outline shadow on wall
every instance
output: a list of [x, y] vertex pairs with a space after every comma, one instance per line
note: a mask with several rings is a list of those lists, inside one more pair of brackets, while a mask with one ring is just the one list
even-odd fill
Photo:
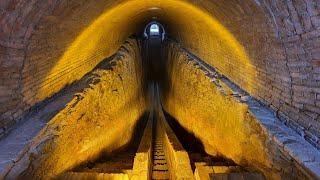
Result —
[[[175, 133], [175, 134], [183, 146], [186, 151], [188, 152], [191, 164], [192, 170], [195, 171], [195, 162], [199, 162], [207, 160], [207, 165], [212, 165], [217, 162], [221, 164], [222, 163], [225, 165], [234, 166], [236, 165], [232, 160], [228, 159], [224, 156], [221, 154], [218, 156], [212, 156], [206, 153], [204, 145], [201, 141], [202, 140], [198, 138], [193, 134], [189, 132], [191, 131], [186, 130], [179, 122], [178, 120], [177, 120], [168, 113], [164, 112], [168, 123]], [[198, 159], [199, 155], [204, 159]], [[196, 155], [195, 157], [196, 157], [194, 160], [193, 156]]]
[[[115, 149], [111, 152], [110, 153], [107, 147], [106, 149], [101, 151], [100, 156], [96, 159], [89, 159], [77, 167], [76, 166], [75, 170], [84, 168], [85, 167], [92, 168], [92, 166], [96, 163], [103, 163], [107, 161], [117, 154], [127, 154], [128, 160], [128, 162], [132, 162], [132, 167], [133, 165], [133, 159], [130, 159], [130, 154], [132, 155], [136, 153], [139, 147], [141, 140], [141, 138], [144, 132], [148, 118], [149, 114], [149, 112], [145, 112], [137, 121], [134, 127], [133, 133], [129, 142], [116, 149]], [[117, 172], [120, 173], [122, 172]]]
[[204, 146], [200, 139], [199, 139], [192, 134], [181, 126], [177, 120], [168, 113], [166, 112], [164, 112], [168, 123], [173, 130], [186, 151], [188, 152], [192, 152], [199, 153], [203, 155], [205, 155], [207, 154], [204, 149]]

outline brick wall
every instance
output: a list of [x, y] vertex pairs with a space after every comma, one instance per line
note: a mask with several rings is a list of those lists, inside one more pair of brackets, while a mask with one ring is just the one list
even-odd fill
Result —
[[[279, 115], [288, 121], [290, 126], [296, 129], [300, 134], [304, 136], [312, 143], [318, 147], [320, 147], [320, 101], [319, 97], [320, 89], [320, 1], [314, 0], [298, 0], [280, 1], [271, 0], [267, 1], [261, 1], [265, 9], [273, 19], [273, 23], [277, 30], [278, 38], [281, 42], [282, 46], [285, 50], [285, 60], [289, 76], [287, 82], [281, 90], [283, 94], [278, 102], [276, 99], [271, 97], [269, 101], [272, 102], [275, 107], [280, 110]], [[286, 89], [288, 93], [287, 93], [282, 89]]]
[[36, 25], [42, 16], [51, 12], [57, 1], [39, 1], [34, 0], [30, 1], [18, 0], [5, 0], [0, 2], [0, 69], [0, 105], [1, 103], [0, 112], [0, 137], [3, 135], [2, 132], [8, 130], [12, 125], [16, 123], [15, 121], [19, 119], [25, 110], [29, 108], [22, 100], [23, 96], [21, 93], [22, 83], [22, 71], [25, 60], [27, 43]]
[[[0, 2], [1, 13], [0, 18], [0, 65], [1, 70], [0, 83], [0, 113], [1, 123], [0, 128], [9, 127], [30, 107], [57, 92], [66, 85], [80, 78], [100, 61], [114, 52], [128, 35], [136, 31], [137, 26], [156, 16], [166, 25], [167, 31], [185, 46], [189, 50], [216, 68], [230, 79], [256, 97], [278, 110], [278, 114], [288, 121], [290, 125], [317, 145], [320, 134], [319, 105], [319, 11], [319, 2], [315, 0], [290, 0], [286, 1], [270, 0], [251, 0], [241, 1], [237, 0], [221, 1], [170, 1], [122, 1], [121, 5], [117, 6], [118, 1], [92, 0], [93, 1], [77, 0], [66, 1], [58, 0], [34, 0], [30, 1], [16, 0], [5, 0]], [[156, 5], [159, 9], [149, 10]]]
[[[250, 60], [249, 64], [254, 66], [252, 74], [244, 69], [247, 65], [238, 62], [231, 57], [220, 58], [228, 54], [225, 50], [217, 53], [216, 50], [212, 50], [212, 55], [202, 55], [201, 57], [206, 60], [239, 85], [253, 95], [275, 109], [279, 117], [315, 146], [320, 147], [320, 101], [318, 97], [320, 89], [319, 57], [320, 49], [320, 2], [315, 0], [291, 0], [287, 1], [267, 0], [261, 0], [256, 2], [246, 3], [234, 1], [224, 2], [220, 4], [206, 5], [206, 9], [212, 13], [235, 37], [244, 48]], [[230, 13], [225, 13], [228, 8]], [[234, 8], [230, 9], [232, 3]], [[239, 16], [234, 17], [235, 13]]]
[[43, 129], [25, 148], [19, 156], [3, 173], [5, 179], [50, 179], [55, 178], [62, 173], [78, 166], [95, 160], [100, 157], [111, 153], [120, 148], [126, 147], [130, 142], [135, 132], [135, 127], [145, 112], [146, 108], [146, 103], [143, 95], [142, 82], [143, 84], [141, 58], [139, 50], [139, 42], [134, 39], [129, 39], [113, 58], [103, 62], [91, 73], [87, 76], [89, 84], [80, 92], [58, 113], [53, 118]]
[[[67, 85], [70, 84], [92, 70], [100, 61], [116, 52], [121, 45], [129, 35], [133, 33], [136, 25], [128, 22], [128, 19], [111, 23], [107, 20], [113, 19], [114, 15], [121, 19], [118, 12], [111, 13], [106, 16], [103, 15], [106, 9], [114, 6], [115, 2], [111, 1], [97, 0], [92, 1], [80, 0], [63, 1], [55, 0], [50, 0], [18, 1], [9, 0], [1, 2], [0, 31], [0, 62], [1, 67], [0, 86], [0, 101], [1, 105], [0, 114], [0, 137], [4, 131], [8, 131], [22, 116], [28, 112], [29, 108], [58, 92]], [[126, 13], [122, 13], [122, 18], [131, 17]], [[140, 17], [136, 17], [138, 20], [133, 22], [139, 22]]]
[[[224, 27], [221, 29], [217, 23], [206, 20], [200, 21], [195, 17], [185, 23], [182, 19], [186, 16], [175, 16], [181, 30], [173, 31], [170, 33], [189, 50], [213, 66], [252, 95], [274, 108], [280, 118], [315, 146], [320, 147], [320, 118], [319, 93], [320, 89], [319, 72], [320, 33], [319, 22], [320, 4], [317, 0], [276, 1], [241, 1], [231, 0], [218, 2], [203, 1], [199, 2], [194, 1], [219, 23]], [[215, 26], [212, 30], [209, 26]]]
[[[206, 68], [202, 62], [193, 55], [181, 48], [179, 44], [168, 41], [164, 47], [166, 52], [167, 66], [167, 70], [164, 75], [168, 81], [161, 86], [164, 90], [162, 96], [162, 101], [163, 107], [171, 116], [175, 117], [181, 126], [201, 141], [205, 151], [212, 156], [220, 155], [232, 160], [246, 169], [250, 171], [259, 171], [263, 173], [267, 179], [313, 179], [317, 176], [313, 174], [315, 171], [309, 172], [307, 162], [311, 162], [316, 165], [318, 151], [311, 145], [304, 141], [301, 137], [281, 123], [276, 119], [272, 112], [241, 92], [230, 88], [232, 83], [228, 82], [214, 71], [212, 68]], [[260, 113], [254, 113], [253, 109], [260, 111]], [[306, 153], [309, 159], [305, 161]], [[275, 133], [280, 136], [274, 136]], [[289, 144], [292, 142], [296, 144]]]
[[[105, 6], [98, 6], [98, 1], [93, 2], [89, 2], [84, 5], [84, 1], [74, 1], [62, 1], [56, 6], [54, 11], [50, 15], [42, 17], [29, 40], [25, 59], [24, 68], [22, 74], [22, 86], [23, 101], [29, 105], [33, 105], [58, 91], [66, 85], [71, 83], [75, 80], [80, 78], [86, 73], [90, 71], [102, 59], [111, 55], [111, 51], [115, 51], [114, 47], [111, 48], [110, 52], [105, 52], [106, 46], [98, 45], [95, 50], [88, 50], [88, 46], [91, 46], [90, 37], [93, 42], [95, 38], [102, 38], [103, 34], [92, 35], [84, 40], [87, 44], [82, 44], [82, 48], [78, 46], [76, 48], [73, 44], [78, 37], [102, 12]], [[83, 13], [86, 9], [92, 9], [84, 14]]]

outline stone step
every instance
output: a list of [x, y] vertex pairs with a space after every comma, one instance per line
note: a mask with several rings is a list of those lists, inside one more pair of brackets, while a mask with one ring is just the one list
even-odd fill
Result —
[[153, 170], [156, 171], [168, 171], [168, 167], [167, 164], [156, 164], [158, 165], [154, 165]]
[[199, 153], [190, 153], [188, 154], [191, 162], [194, 163], [205, 163], [209, 166], [236, 166], [234, 165], [236, 164], [231, 161], [230, 160], [218, 159], [208, 156], [203, 155]]
[[88, 180], [95, 179], [99, 180], [108, 179], [127, 179], [129, 178], [128, 175], [123, 173], [119, 174], [105, 174], [101, 173], [83, 172], [68, 172], [66, 173], [65, 173], [58, 178], [56, 179], [71, 180]]
[[166, 159], [154, 159], [154, 164], [167, 164], [167, 163]]
[[153, 171], [152, 174], [152, 179], [163, 179], [161, 180], [169, 179], [169, 175], [168, 171]]
[[157, 153], [156, 155], [154, 152], [154, 157], [165, 157], [165, 155], [162, 150], [162, 153]]
[[153, 160], [152, 175], [152, 179], [169, 179], [169, 176], [168, 167], [165, 155], [163, 143], [163, 139], [162, 138], [160, 133], [159, 135], [159, 128], [156, 132], [156, 138], [153, 147]]
[[133, 164], [130, 162], [107, 162], [105, 163], [97, 163], [91, 168], [85, 167], [80, 169], [76, 171], [79, 172], [89, 172], [106, 173], [121, 173], [125, 170], [129, 170], [133, 168]]
[[157, 155], [165, 155], [164, 151], [155, 151], [154, 154]]
[[251, 175], [254, 177], [254, 175], [258, 175], [260, 174], [250, 173], [245, 171], [244, 169], [239, 166], [208, 166], [207, 163], [203, 162], [194, 163], [196, 168], [194, 174], [196, 180], [207, 179], [212, 179], [211, 176], [214, 176], [214, 179], [225, 179], [229, 177], [229, 174], [231, 174], [230, 176], [231, 178], [235, 177], [241, 180], [243, 179], [243, 174], [248, 175], [246, 174]]
[[233, 173], [240, 172], [244, 172], [243, 168], [242, 168], [239, 166], [209, 166], [213, 169], [214, 173]]
[[265, 180], [264, 176], [260, 174], [256, 173], [212, 173], [214, 174], [210, 174], [210, 179], [213, 180]]

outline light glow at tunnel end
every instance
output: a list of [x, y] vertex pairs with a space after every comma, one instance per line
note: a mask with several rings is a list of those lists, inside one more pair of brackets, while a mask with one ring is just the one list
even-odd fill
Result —
[[[74, 63], [73, 61], [83, 62], [74, 73], [70, 74], [62, 79], [56, 87], [43, 86], [38, 92], [39, 99], [44, 97], [57, 91], [66, 85], [80, 78], [95, 67], [100, 61], [116, 52], [126, 39], [126, 38], [137, 30], [139, 26], [152, 19], [152, 17], [157, 17], [167, 24], [168, 24], [171, 34], [188, 49], [210, 64], [214, 66], [224, 74], [231, 77], [235, 75], [231, 73], [231, 67], [222, 68], [225, 62], [230, 61], [243, 67], [251, 74], [256, 73], [244, 48], [230, 32], [216, 19], [204, 11], [192, 4], [184, 1], [174, 0], [168, 0], [164, 1], [160, 0], [149, 1], [132, 0], [125, 1], [107, 10], [78, 35], [71, 45], [67, 49], [51, 71], [47, 74], [47, 78], [57, 75], [66, 65]], [[83, 159], [89, 158], [88, 151], [95, 147], [95, 143], [99, 143], [99, 137], [97, 142], [84, 143], [80, 151]], [[229, 52], [228, 57], [221, 56], [223, 49]], [[233, 156], [239, 156], [236, 150], [229, 154]], [[248, 76], [248, 81], [253, 81], [254, 76]], [[77, 162], [69, 162], [70, 168]], [[249, 92], [251, 87], [244, 85]], [[193, 120], [197, 118], [192, 116], [188, 119]], [[200, 47], [203, 49], [197, 49], [194, 47]], [[191, 19], [186, 17], [192, 17], [192, 21]]]
[[[79, 79], [87, 72], [91, 70], [103, 59], [110, 56], [117, 51], [117, 50], [129, 35], [135, 32], [137, 27], [145, 20], [157, 16], [149, 15], [149, 10], [154, 11], [165, 22], [174, 28], [174, 32], [170, 32], [183, 44], [201, 58], [205, 60], [227, 76], [231, 78], [236, 75], [232, 73], [233, 69], [223, 62], [231, 61], [243, 67], [251, 75], [247, 77], [249, 82], [253, 82], [256, 72], [244, 48], [228, 30], [216, 19], [192, 4], [184, 1], [176, 0], [168, 0], [164, 2], [159, 0], [155, 1], [147, 1], [131, 0], [125, 1], [107, 10], [101, 15], [77, 37], [52, 69], [47, 74], [46, 78], [57, 76], [66, 65], [71, 64], [74, 59], [83, 63], [79, 66], [77, 71], [63, 78], [56, 87], [43, 86], [38, 91], [37, 95], [40, 100], [50, 94], [52, 94], [66, 85], [71, 83], [75, 80]], [[227, 59], [223, 56], [219, 56], [216, 52], [221, 51], [226, 48], [230, 54]], [[244, 88], [251, 92], [253, 88], [247, 84], [243, 84]], [[202, 50], [195, 50], [195, 46], [202, 47]], [[175, 17], [175, 21], [170, 17]], [[192, 20], [186, 17], [192, 17]], [[200, 37], [195, 36], [200, 34]], [[203, 46], [204, 42], [207, 45]], [[202, 36], [206, 37], [204, 40]]]

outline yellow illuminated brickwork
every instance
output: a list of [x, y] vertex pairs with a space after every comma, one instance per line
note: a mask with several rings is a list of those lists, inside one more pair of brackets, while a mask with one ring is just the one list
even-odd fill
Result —
[[[18, 7], [11, 11], [6, 11], [3, 23], [4, 31], [4, 46], [2, 56], [5, 71], [1, 71], [3, 80], [2, 87], [3, 98], [0, 99], [4, 105], [1, 109], [1, 116], [4, 121], [2, 128], [7, 129], [31, 107], [58, 92], [65, 86], [79, 79], [104, 58], [113, 54], [128, 35], [139, 32], [151, 19], [156, 19], [165, 25], [166, 30], [186, 48], [211, 65], [216, 67], [219, 71], [256, 98], [262, 99], [279, 110], [285, 119], [293, 119], [300, 129], [305, 129], [305, 134], [314, 134], [317, 130], [319, 122], [313, 118], [318, 116], [319, 105], [316, 101], [318, 92], [314, 84], [317, 76], [308, 71], [317, 68], [318, 64], [315, 52], [311, 58], [309, 51], [317, 47], [318, 33], [315, 26], [311, 24], [311, 16], [308, 11], [313, 8], [297, 8], [315, 5], [311, 3], [288, 2], [276, 3], [266, 2], [260, 5], [258, 1], [246, 0], [241, 1], [235, 0], [222, 1], [200, 0], [94, 0], [70, 0], [57, 3], [52, 1], [26, 2], [21, 5], [14, 3]], [[290, 9], [309, 16], [306, 18], [293, 18], [293, 14], [285, 16], [280, 12], [284, 9]], [[20, 12], [26, 14], [20, 18], [16, 18]], [[302, 24], [307, 27], [299, 28], [298, 24]], [[38, 9], [39, 7], [51, 9], [47, 10]], [[24, 27], [17, 26], [13, 23], [19, 24]], [[310, 136], [309, 139], [317, 139]], [[310, 20], [305, 23], [305, 19]]]
[[[244, 48], [228, 30], [217, 20], [204, 11], [185, 1], [173, 0], [164, 1], [160, 0], [153, 1], [149, 0], [144, 1], [136, 0], [122, 2], [113, 6], [105, 11], [80, 33], [48, 72], [45, 78], [55, 77], [61, 75], [53, 87], [50, 83], [37, 90], [37, 99], [42, 99], [59, 90], [64, 86], [71, 83], [75, 80], [80, 78], [91, 69], [105, 57], [110, 56], [123, 42], [129, 35], [137, 31], [140, 26], [155, 16], [166, 26], [168, 30], [173, 36], [178, 38], [187, 48], [191, 49], [210, 64], [215, 66], [227, 76], [234, 77], [239, 84], [250, 91], [250, 85], [256, 73]], [[249, 145], [242, 147], [247, 149], [235, 149], [223, 148], [228, 146], [236, 147], [234, 139], [226, 140], [222, 137], [218, 139], [209, 133], [202, 139], [207, 139], [206, 147], [209, 153], [222, 153], [239, 162], [241, 157], [247, 160], [256, 152], [262, 152], [260, 142], [251, 132], [244, 129], [244, 126], [252, 126], [253, 121], [248, 124], [242, 123], [246, 110], [244, 106], [234, 105], [232, 101], [226, 101], [220, 97], [205, 86], [196, 86], [202, 83], [202, 77], [198, 72], [188, 73], [194, 84], [181, 84], [187, 81], [180, 78], [180, 84], [175, 86], [181, 95], [187, 95], [190, 90], [181, 88], [190, 86], [201, 87], [198, 91], [193, 91], [194, 94], [192, 102], [183, 102], [175, 101], [178, 97], [172, 97], [168, 104], [176, 107], [181, 106], [181, 110], [189, 111], [182, 119], [179, 107], [173, 115], [183, 121], [188, 117], [188, 123], [193, 124], [199, 130], [205, 127], [212, 126], [211, 128], [215, 129], [215, 134], [221, 134], [225, 137], [234, 137], [238, 136], [240, 140], [237, 145], [246, 142], [248, 137], [252, 139]], [[267, 165], [265, 154], [261, 153], [253, 158], [259, 164]], [[96, 146], [94, 142], [86, 143], [79, 152], [86, 152]], [[219, 108], [208, 103], [214, 101], [222, 107], [229, 107], [236, 106], [233, 110], [234, 114], [227, 113], [230, 109]], [[211, 118], [217, 116], [221, 116], [222, 122], [229, 122], [215, 125], [212, 124]], [[65, 72], [64, 70], [72, 67], [73, 61], [84, 64], [72, 71]], [[110, 83], [118, 83], [119, 78], [115, 77], [113, 78], [109, 77]], [[65, 163], [65, 167], [70, 167], [77, 163], [72, 160], [72, 164]], [[246, 71], [246, 77], [243, 79], [237, 77]], [[112, 98], [105, 98], [106, 103], [112, 103]], [[224, 146], [215, 147], [215, 145], [223, 142]], [[187, 69], [183, 68], [179, 70], [175, 69], [178, 74], [181, 70], [188, 71]], [[196, 114], [203, 121], [199, 123], [199, 119], [195, 119]], [[83, 156], [78, 162], [82, 161], [89, 156]], [[88, 98], [94, 104], [95, 98]], [[100, 143], [99, 137], [96, 142]], [[128, 83], [132, 86], [138, 85]], [[198, 103], [194, 105], [193, 100]], [[54, 171], [60, 172], [63, 169]], [[94, 110], [100, 112], [104, 110]], [[176, 76], [181, 78], [185, 76]], [[100, 99], [97, 103], [102, 102]]]
[[261, 171], [270, 178], [279, 178], [278, 174], [273, 170], [272, 165], [271, 156], [268, 151], [265, 143], [267, 137], [263, 132], [261, 128], [253, 116], [248, 113], [248, 107], [245, 105], [236, 101], [232, 96], [227, 96], [223, 95], [204, 73], [204, 72], [194, 67], [193, 63], [188, 63], [186, 55], [177, 48], [169, 45], [169, 69], [168, 76], [170, 80], [169, 84], [170, 88], [166, 92], [163, 98], [164, 109], [174, 116], [183, 127], [200, 139], [204, 146], [206, 152], [214, 156], [221, 156], [231, 159], [237, 163], [252, 170], [257, 170]]
[[[253, 79], [256, 75], [256, 71], [243, 47], [231, 33], [213, 16], [198, 7], [187, 1], [175, 0], [168, 0], [164, 1], [158, 0], [132, 0], [119, 3], [110, 3], [109, 7], [104, 10], [100, 10], [102, 13], [90, 22], [80, 32], [77, 28], [78, 33], [71, 36], [62, 32], [56, 34], [60, 37], [57, 42], [55, 38], [46, 40], [46, 44], [56, 47], [62, 43], [62, 45], [68, 44], [61, 55], [57, 56], [61, 51], [56, 55], [51, 53], [48, 57], [42, 58], [50, 58], [49, 65], [43, 66], [43, 63], [35, 64], [35, 66], [41, 69], [38, 75], [25, 81], [24, 92], [24, 98], [29, 104], [33, 104], [42, 100], [58, 91], [66, 85], [80, 78], [89, 71], [104, 58], [109, 56], [114, 53], [129, 35], [135, 33], [141, 33], [137, 30], [143, 29], [143, 25], [155, 17], [166, 26], [168, 32], [179, 40], [185, 46], [229, 77], [234, 78], [237, 83], [249, 91], [252, 90]], [[30, 58], [40, 59], [36, 47], [35, 51], [31, 51]], [[60, 26], [74, 25], [74, 21], [70, 22]], [[63, 43], [64, 38], [73, 40], [67, 43]], [[38, 39], [36, 39], [34, 45], [37, 45]], [[68, 18], [66, 18], [65, 22], [69, 22]], [[27, 64], [25, 68], [31, 68]], [[34, 80], [34, 84], [29, 82]], [[33, 62], [31, 67], [34, 68]], [[31, 87], [32, 91], [28, 91]], [[192, 17], [192, 19], [186, 17]]]
[[[140, 55], [136, 41], [131, 40], [129, 45], [128, 43], [124, 46], [131, 52], [119, 51], [122, 55], [114, 58], [119, 59], [112, 70], [105, 70], [99, 69], [94, 72], [94, 80], [95, 84], [90, 84], [90, 87], [86, 88], [83, 93], [77, 95], [67, 106], [67, 107], [57, 114], [31, 143], [29, 152], [24, 155], [25, 158], [18, 163], [28, 163], [36, 169], [28, 169], [27, 172], [35, 178], [46, 178], [55, 176], [65, 171], [89, 160], [94, 160], [103, 153], [109, 153], [127, 144], [132, 137], [134, 128], [138, 119], [142, 116], [145, 111], [145, 101], [142, 95], [141, 82], [142, 77], [141, 70]], [[22, 167], [16, 166], [13, 171], [12, 177], [20, 175], [17, 172], [24, 170], [25, 166]], [[27, 154], [31, 152], [42, 152], [38, 154]], [[32, 158], [31, 163], [26, 159]]]
[[[245, 0], [227, 0], [223, 1], [195, 0], [66, 0], [58, 3], [51, 1], [16, 3], [12, 3], [4, 14], [13, 14], [2, 19], [3, 37], [1, 51], [2, 80], [0, 88], [2, 95], [1, 100], [2, 104], [0, 118], [2, 122], [1, 128], [3, 134], [34, 105], [58, 92], [64, 87], [80, 79], [100, 62], [115, 53], [118, 49], [131, 34], [140, 33], [146, 24], [154, 19], [163, 24], [170, 35], [178, 40], [181, 45], [209, 64], [253, 96], [264, 101], [279, 110], [277, 114], [288, 121], [308, 139], [318, 146], [318, 140], [313, 134], [319, 134], [319, 90], [315, 83], [317, 79], [316, 72], [319, 68], [318, 54], [319, 23], [316, 19], [317, 10], [313, 10], [312, 3], [305, 3], [293, 2], [278, 3], [271, 5], [269, 1], [259, 5], [259, 1]], [[64, 110], [57, 115], [41, 133], [31, 146], [35, 153], [25, 157], [38, 158], [34, 167], [36, 177], [55, 175], [88, 160], [97, 157], [102, 150], [111, 151], [125, 144], [130, 139], [133, 126], [145, 108], [141, 92], [141, 72], [138, 60], [139, 49], [134, 45], [128, 47], [130, 51], [117, 65], [112, 71], [100, 70], [95, 72], [100, 82], [87, 89], [79, 98], [75, 98]], [[203, 141], [206, 151], [213, 155], [223, 155], [244, 166], [263, 171], [269, 178], [277, 178], [271, 169], [272, 163], [265, 144], [265, 136], [245, 106], [226, 96], [222, 96], [202, 72], [185, 63], [185, 55], [174, 54], [170, 68], [171, 87], [164, 98], [165, 108], [186, 128]], [[290, 9], [290, 15], [283, 15], [282, 9]], [[306, 15], [303, 19], [295, 18], [296, 13]], [[37, 152], [46, 152], [45, 156], [37, 156]]]

